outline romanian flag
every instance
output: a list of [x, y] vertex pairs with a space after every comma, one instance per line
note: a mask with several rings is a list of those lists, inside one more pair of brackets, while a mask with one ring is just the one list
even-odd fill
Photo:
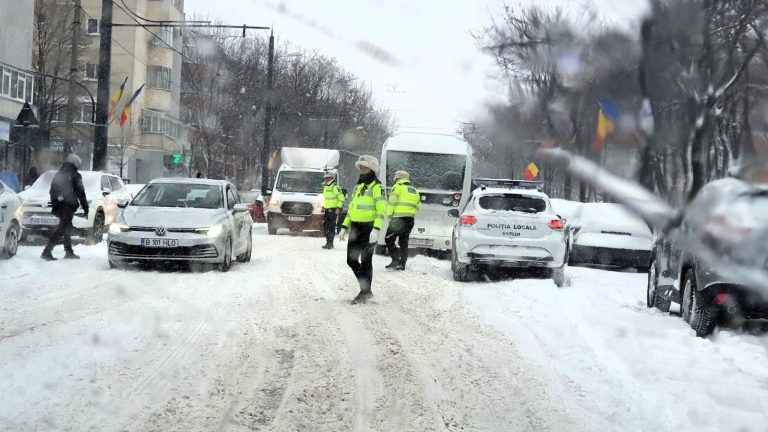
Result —
[[109, 111], [107, 123], [110, 124], [113, 120], [116, 113], [116, 109], [119, 102], [123, 94], [126, 83], [127, 83], [128, 78], [127, 76], [121, 85], [119, 89], [115, 93], [111, 101], [110, 111]]
[[600, 104], [600, 108], [598, 114], [597, 128], [594, 145], [594, 148], [596, 152], [600, 151], [607, 135], [613, 132], [616, 124], [619, 119], [619, 111], [615, 104], [609, 100], [603, 100]]
[[122, 128], [130, 117], [131, 113], [131, 105], [139, 95], [144, 87], [143, 83], [142, 86], [136, 91], [131, 99], [125, 104], [120, 120], [120, 127]]
[[526, 168], [523, 173], [524, 177], [527, 181], [532, 181], [538, 176], [539, 172], [539, 170], [537, 166], [534, 162], [530, 162]]

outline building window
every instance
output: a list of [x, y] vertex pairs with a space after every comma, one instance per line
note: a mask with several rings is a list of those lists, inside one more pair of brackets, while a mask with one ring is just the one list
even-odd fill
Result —
[[159, 89], [163, 90], [170, 91], [170, 83], [171, 69], [159, 66], [153, 66], [148, 66], [147, 79], [147, 86], [151, 88]]
[[87, 34], [92, 35], [98, 35], [100, 34], [100, 30], [99, 21], [98, 19], [88, 19], [87, 22]]
[[173, 47], [174, 37], [173, 27], [162, 27], [156, 34], [157, 36], [153, 37], [152, 42], [152, 46], [165, 47]]
[[186, 127], [176, 120], [164, 117], [162, 113], [144, 110], [140, 122], [141, 129], [143, 133], [162, 134], [171, 138], [184, 140], [186, 137]]
[[24, 100], [33, 104], [34, 98], [34, 77], [31, 75], [12, 68], [0, 65], [0, 95], [9, 98], [23, 102]]
[[89, 64], [86, 64], [85, 74], [85, 78], [91, 80], [97, 80], [98, 78], [98, 64], [93, 64], [87, 63]]

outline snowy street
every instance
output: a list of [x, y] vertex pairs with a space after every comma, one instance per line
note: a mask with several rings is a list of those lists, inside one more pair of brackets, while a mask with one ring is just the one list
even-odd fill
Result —
[[320, 237], [287, 235], [268, 236], [264, 225], [254, 225], [253, 262], [234, 265], [230, 273], [109, 270], [105, 244], [75, 247], [81, 261], [44, 263], [39, 258], [42, 246], [23, 246], [13, 260], [0, 261], [0, 390], [0, 431], [180, 431], [321, 430], [678, 431], [765, 430], [768, 423], [768, 328], [760, 322], [745, 330], [721, 330], [710, 338], [698, 338], [679, 317], [645, 307], [646, 275], [586, 268], [567, 268], [570, 286], [559, 289], [549, 280], [506, 280], [498, 282], [457, 283], [451, 280], [450, 262], [420, 256], [412, 259], [406, 272], [385, 272], [388, 257], [374, 257], [374, 299], [364, 306], [348, 304], [357, 292], [356, 283], [345, 262], [345, 244], [324, 252]]

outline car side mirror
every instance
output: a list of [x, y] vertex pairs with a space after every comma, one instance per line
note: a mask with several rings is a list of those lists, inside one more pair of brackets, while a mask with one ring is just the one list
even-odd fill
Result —
[[124, 200], [117, 203], [117, 207], [121, 209], [125, 209], [128, 206], [129, 202], [128, 200]]
[[239, 203], [234, 205], [232, 210], [236, 213], [247, 212], [249, 211], [248, 205], [246, 204]]
[[107, 196], [111, 194], [112, 192], [113, 191], [109, 188], [103, 188], [102, 190], [102, 194], [103, 196]]
[[460, 216], [459, 210], [457, 209], [452, 209], [448, 211], [448, 215], [454, 218], [459, 218]]

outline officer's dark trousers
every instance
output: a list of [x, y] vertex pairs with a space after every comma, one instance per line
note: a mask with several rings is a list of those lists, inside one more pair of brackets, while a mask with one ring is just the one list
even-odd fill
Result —
[[[408, 256], [408, 252], [409, 238], [415, 222], [413, 217], [401, 217], [394, 218], [390, 221], [385, 238], [386, 245], [390, 256], [395, 263], [406, 264]], [[399, 248], [396, 246], [399, 242]]]
[[323, 228], [324, 234], [328, 245], [333, 245], [336, 227], [337, 218], [336, 209], [325, 209], [324, 213]]
[[373, 273], [372, 261], [376, 244], [369, 243], [370, 234], [373, 229], [373, 223], [357, 223], [353, 222], [350, 228], [348, 238], [347, 263], [355, 275], [359, 283], [361, 292], [370, 292]]
[[73, 252], [71, 240], [71, 231], [73, 227], [72, 223], [75, 211], [74, 209], [65, 206], [58, 210], [56, 215], [59, 217], [59, 222], [54, 232], [50, 236], [47, 244], [43, 252], [51, 252], [56, 244], [60, 242], [62, 243], [66, 252]]

